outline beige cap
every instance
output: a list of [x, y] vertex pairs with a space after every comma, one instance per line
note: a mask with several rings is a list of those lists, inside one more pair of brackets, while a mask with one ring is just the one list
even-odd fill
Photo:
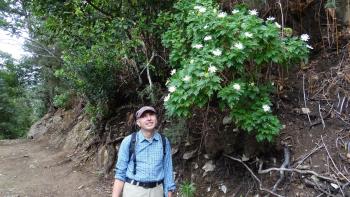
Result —
[[136, 113], [136, 117], [137, 119], [141, 117], [143, 113], [147, 111], [151, 111], [155, 113], [156, 113], [156, 111], [153, 107], [149, 106], [144, 106], [140, 108]]

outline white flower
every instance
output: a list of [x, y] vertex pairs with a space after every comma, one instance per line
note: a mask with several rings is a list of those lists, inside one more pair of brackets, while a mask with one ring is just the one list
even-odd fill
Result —
[[170, 94], [169, 94], [164, 98], [164, 102], [167, 102], [170, 98]]
[[314, 49], [312, 46], [308, 45], [305, 46], [310, 49]]
[[265, 104], [262, 106], [264, 112], [269, 112], [270, 110], [270, 106]]
[[190, 64], [193, 64], [194, 62], [194, 60], [192, 58], [190, 61]]
[[202, 6], [196, 6], [193, 8], [199, 11], [199, 12], [204, 13], [206, 10], [206, 8]]
[[205, 24], [204, 29], [206, 29], [210, 26], [206, 25]]
[[183, 81], [187, 82], [190, 81], [191, 77], [188, 75], [186, 75], [183, 79]]
[[269, 16], [267, 19], [267, 21], [274, 21], [275, 19], [275, 17]]
[[215, 7], [213, 10], [214, 13], [217, 13], [217, 9]]
[[281, 25], [279, 23], [275, 22], [275, 25], [278, 27], [276, 28], [281, 28]]
[[170, 86], [168, 90], [170, 90], [168, 91], [172, 93], [176, 91], [176, 87], [174, 86], [171, 86], [171, 88]]
[[208, 41], [212, 39], [212, 36], [208, 35], [210, 36], [205, 36], [204, 39], [204, 41]]
[[196, 44], [191, 47], [198, 49], [204, 48], [203, 47], [203, 45], [201, 44]]
[[208, 69], [209, 72], [211, 73], [215, 73], [217, 70], [218, 69], [214, 66], [210, 66]]
[[253, 86], [255, 85], [254, 82], [252, 82], [248, 85]]
[[223, 12], [220, 12], [218, 15], [219, 18], [223, 18], [227, 16], [227, 13]]
[[252, 38], [253, 36], [253, 34], [249, 32], [245, 32], [244, 35], [249, 38]]
[[310, 38], [308, 34], [302, 34], [301, 36], [301, 40], [307, 42]]
[[244, 48], [243, 44], [239, 42], [240, 43], [237, 43], [233, 46], [236, 47], [238, 49], [242, 50]]
[[239, 91], [241, 87], [240, 86], [239, 84], [235, 83], [233, 86], [234, 89], [238, 91]]
[[232, 9], [232, 14], [235, 14], [239, 12], [239, 10], [235, 9], [233, 11]]
[[254, 10], [249, 10], [249, 14], [252, 15], [257, 15], [258, 13], [256, 9], [252, 9]]
[[176, 69], [171, 70], [171, 73], [169, 74], [174, 75], [176, 73]]
[[216, 56], [220, 56], [222, 53], [223, 52], [219, 49], [216, 49], [211, 52]]
[[205, 7], [201, 7], [198, 11], [202, 13], [203, 13], [207, 10], [206, 9]]

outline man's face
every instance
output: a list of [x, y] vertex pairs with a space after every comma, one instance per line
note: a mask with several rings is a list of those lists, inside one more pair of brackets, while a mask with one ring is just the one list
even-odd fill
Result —
[[157, 118], [155, 113], [153, 112], [149, 112], [147, 111], [143, 113], [140, 118], [138, 118], [136, 122], [139, 127], [145, 131], [153, 131], [157, 124]]

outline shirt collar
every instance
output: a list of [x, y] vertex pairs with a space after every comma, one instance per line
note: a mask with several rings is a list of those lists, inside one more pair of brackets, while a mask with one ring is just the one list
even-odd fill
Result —
[[140, 129], [138, 133], [138, 138], [140, 142], [142, 142], [146, 140], [147, 141], [152, 142], [154, 140], [159, 141], [160, 139], [160, 134], [156, 130], [153, 136], [150, 140], [147, 140], [147, 138], [145, 138]]

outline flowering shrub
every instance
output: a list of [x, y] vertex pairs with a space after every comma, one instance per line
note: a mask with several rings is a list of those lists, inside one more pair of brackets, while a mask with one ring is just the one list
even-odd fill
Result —
[[229, 13], [219, 11], [217, 5], [210, 0], [192, 1], [184, 0], [178, 2], [175, 6], [176, 13], [164, 15], [162, 23], [169, 23], [169, 28], [163, 36], [163, 42], [170, 50], [170, 62], [172, 66], [171, 77], [167, 83], [169, 94], [164, 98], [166, 111], [171, 116], [190, 117], [192, 107], [205, 107], [211, 99], [217, 99], [222, 109], [228, 108], [235, 124], [247, 132], [254, 132], [258, 141], [266, 140], [271, 141], [279, 132], [281, 125], [278, 119], [271, 112], [271, 103], [269, 97], [272, 89], [271, 82], [264, 81], [262, 71], [269, 65], [290, 65], [306, 60], [310, 46], [306, 43], [310, 37], [305, 33], [301, 38], [281, 35], [281, 27], [272, 16], [264, 20], [259, 18], [257, 10], [248, 10], [242, 6], [236, 8]]

